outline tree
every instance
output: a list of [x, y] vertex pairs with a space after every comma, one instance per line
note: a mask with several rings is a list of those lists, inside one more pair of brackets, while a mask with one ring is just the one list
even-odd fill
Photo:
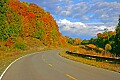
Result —
[[120, 14], [119, 16], [119, 20], [118, 20], [120, 24]]
[[72, 38], [68, 38], [67, 41], [69, 44], [73, 45], [74, 44], [74, 40]]
[[[64, 44], [66, 41], [59, 31], [59, 30], [58, 26], [56, 22], [49, 12], [44, 11], [44, 9], [40, 7], [35, 4], [31, 3], [32, 4], [25, 3], [27, 2], [22, 2], [22, 3], [18, 0], [0, 0], [0, 42], [6, 42], [7, 40], [7, 44], [5, 45], [10, 46], [13, 44], [8, 44], [8, 43], [12, 42], [10, 41], [16, 42], [16, 37], [33, 37], [38, 39], [42, 42], [48, 45], [64, 45]], [[77, 42], [76, 44], [78, 44]]]
[[116, 31], [115, 44], [116, 44], [115, 49], [116, 54], [120, 55], [120, 14], [119, 17], [119, 21], [118, 19], [119, 22], [117, 28], [116, 26]]
[[85, 39], [80, 43], [84, 45], [86, 44], [89, 44], [90, 42], [90, 41]]
[[80, 45], [81, 43], [83, 41], [78, 38], [75, 38], [74, 41], [75, 46], [76, 45]]
[[112, 48], [110, 44], [106, 44], [105, 47], [106, 52], [107, 51], [111, 51]]
[[1, 0], [0, 3], [0, 41], [6, 40], [5, 39], [6, 37], [3, 32], [6, 26], [7, 19], [6, 14], [8, 10], [8, 0]]
[[119, 42], [120, 40], [120, 16], [119, 18], [119, 22], [117, 27], [116, 28], [116, 37]]

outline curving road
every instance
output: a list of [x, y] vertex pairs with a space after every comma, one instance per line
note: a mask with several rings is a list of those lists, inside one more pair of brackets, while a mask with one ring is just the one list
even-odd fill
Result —
[[77, 62], [72, 61], [64, 58], [58, 55], [58, 53], [61, 51], [57, 50], [51, 50], [47, 51], [41, 52], [35, 54], [24, 57], [21, 59], [20, 59], [14, 63], [12, 65], [6, 72], [3, 76], [1, 80], [120, 80], [120, 73], [115, 72], [99, 68], [98, 68], [84, 64]]

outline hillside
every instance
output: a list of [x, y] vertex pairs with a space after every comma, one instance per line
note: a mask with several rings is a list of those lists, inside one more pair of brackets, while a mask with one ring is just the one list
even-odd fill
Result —
[[35, 5], [37, 4], [32, 3], [28, 4], [27, 2], [21, 2], [18, 0], [1, 0], [0, 3], [0, 37], [0, 51], [9, 51], [15, 49], [21, 49], [23, 50], [27, 48], [39, 46], [61, 46], [61, 47], [66, 45], [65, 37], [63, 37], [59, 31], [58, 25], [57, 25], [55, 20], [54, 19], [51, 15], [50, 12], [46, 12], [42, 7]]

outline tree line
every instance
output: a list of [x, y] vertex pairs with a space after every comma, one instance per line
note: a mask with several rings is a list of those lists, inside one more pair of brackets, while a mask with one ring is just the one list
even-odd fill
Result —
[[[3, 46], [10, 47], [8, 48], [15, 46], [21, 46], [21, 44], [22, 43], [22, 45], [25, 44], [24, 41], [24, 39], [28, 37], [35, 38], [42, 42], [45, 46], [51, 46], [49, 45], [57, 46], [61, 46], [66, 44], [65, 39], [61, 34], [59, 31], [58, 25], [57, 24], [53, 17], [51, 16], [50, 12], [46, 12], [43, 8], [33, 3], [28, 4], [27, 2], [21, 2], [18, 0], [0, 0], [0, 49]], [[22, 38], [23, 39], [23, 43], [21, 42], [19, 41], [20, 39], [18, 38]]]
[[93, 44], [104, 49], [109, 52], [116, 55], [120, 55], [120, 16], [119, 18], [118, 22], [119, 21], [117, 26], [116, 27], [115, 31], [107, 31], [105, 28], [105, 32], [101, 33], [98, 33], [96, 37], [97, 38], [92, 38], [89, 40], [84, 40], [80, 43], [84, 45], [87, 44]]

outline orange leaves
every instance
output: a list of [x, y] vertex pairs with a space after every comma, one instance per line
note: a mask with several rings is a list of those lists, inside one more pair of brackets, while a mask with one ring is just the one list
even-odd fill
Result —
[[107, 34], [98, 33], [97, 36], [99, 38], [107, 39], [105, 38], [107, 38]]
[[35, 14], [31, 12], [27, 12], [28, 17], [33, 18], [37, 17], [36, 16]]
[[[23, 2], [22, 3], [18, 0], [10, 0], [9, 6], [8, 7], [10, 8], [8, 8], [10, 12], [10, 13], [8, 12], [7, 16], [10, 17], [11, 17], [11, 16], [14, 11], [14, 15], [15, 14], [20, 17], [21, 17], [21, 24], [19, 25], [21, 30], [20, 32], [20, 36], [21, 35], [25, 37], [36, 37], [36, 35], [38, 39], [39, 38], [44, 43], [48, 45], [58, 44], [62, 45], [60, 44], [65, 45], [67, 43], [64, 37], [63, 38], [59, 31], [58, 26], [56, 22], [52, 16], [51, 16], [50, 12], [45, 12], [43, 8], [40, 7], [33, 3], [27, 4], [29, 3]], [[7, 44], [8, 45], [10, 44], [8, 42], [9, 42], [11, 41], [8, 41]], [[76, 43], [77, 45], [79, 41], [77, 41]], [[12, 19], [10, 18], [9, 18], [10, 20]], [[44, 31], [41, 30], [43, 29]], [[16, 18], [15, 20], [17, 20]]]
[[107, 39], [109, 37], [117, 35], [116, 34], [115, 30], [114, 32], [112, 31], [107, 31], [109, 32], [99, 33], [98, 32], [97, 37], [100, 38]]
[[[18, 1], [10, 0], [9, 7], [10, 8], [15, 9], [13, 10], [18, 10], [19, 6], [19, 2]], [[16, 6], [16, 4], [17, 4], [17, 5]]]
[[70, 49], [71, 52], [73, 52], [79, 49], [79, 46], [71, 46]]
[[86, 46], [92, 49], [96, 49], [97, 47], [96, 46], [92, 44], [90, 44], [86, 45]]
[[54, 24], [54, 22], [52, 18], [48, 16], [44, 17], [41, 17], [41, 19], [45, 24], [46, 25], [53, 25], [54, 26], [53, 22]]
[[47, 26], [49, 23], [49, 19], [46, 17], [42, 17], [41, 19]]
[[97, 36], [100, 37], [103, 35], [100, 33], [98, 33]]
[[36, 29], [36, 23], [34, 19], [32, 18], [35, 16], [30, 16], [33, 14], [29, 13], [30, 15], [29, 16], [31, 17], [25, 16], [27, 17], [23, 17], [22, 21], [23, 20], [22, 22], [23, 28], [22, 27], [23, 33], [22, 31], [23, 36], [29, 37], [27, 36], [33, 36]]
[[9, 9], [12, 9], [18, 12], [20, 13], [18, 14], [21, 14], [25, 12], [26, 12], [27, 8], [24, 8], [26, 7], [22, 4], [21, 4], [19, 0], [10, 0], [9, 7]]
[[5, 44], [6, 46], [11, 47], [14, 43], [9, 36]]
[[78, 45], [83, 41], [78, 38], [75, 38], [74, 40], [74, 44], [77, 45]]

